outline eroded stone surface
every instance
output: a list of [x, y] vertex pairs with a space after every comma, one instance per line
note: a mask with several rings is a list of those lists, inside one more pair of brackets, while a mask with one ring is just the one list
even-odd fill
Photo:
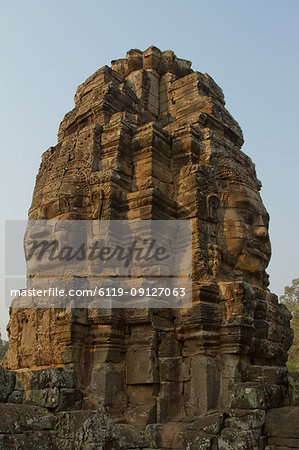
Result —
[[[292, 337], [289, 312], [268, 289], [268, 277], [266, 271], [271, 252], [268, 230], [269, 217], [259, 194], [260, 185], [252, 161], [241, 150], [243, 135], [239, 126], [226, 109], [222, 90], [207, 73], [193, 72], [190, 62], [176, 57], [173, 52], [151, 47], [145, 51], [130, 50], [126, 57], [100, 69], [77, 88], [74, 109], [66, 114], [59, 128], [57, 145], [48, 149], [43, 155], [29, 212], [29, 219], [87, 219], [97, 221], [107, 219], [139, 219], [190, 220], [192, 225], [192, 271], [193, 307], [179, 310], [120, 310], [12, 308], [9, 326], [10, 345], [3, 365], [17, 372], [17, 389], [0, 389], [3, 401], [21, 402], [30, 400], [48, 408], [65, 409], [69, 399], [73, 399], [71, 409], [79, 408], [77, 389], [83, 392], [82, 408], [100, 411], [105, 408], [110, 419], [123, 423], [118, 432], [124, 435], [132, 448], [233, 448], [263, 448], [267, 438], [261, 434], [266, 409], [290, 404], [285, 364]], [[80, 413], [63, 416], [64, 425], [59, 432], [60, 445], [66, 445], [68, 424], [80, 417], [80, 430], [86, 430], [85, 419]], [[202, 428], [197, 420], [213, 410], [229, 411], [224, 425], [224, 418]], [[96, 411], [86, 421], [92, 429], [88, 444], [94, 445], [97, 429], [102, 419]], [[65, 448], [72, 448], [74, 439], [81, 443], [85, 431], [71, 437]], [[75, 387], [71, 378], [67, 373], [74, 373]], [[145, 436], [150, 428], [151, 441]], [[185, 425], [194, 420], [194, 428]], [[105, 432], [101, 439], [111, 438]], [[59, 394], [67, 400], [59, 402]]]
[[0, 402], [5, 402], [14, 389], [16, 381], [15, 374], [2, 368], [2, 366], [0, 366]]
[[288, 375], [288, 382], [289, 388], [290, 402], [292, 406], [296, 406], [299, 407], [299, 373], [297, 372], [290, 372]]

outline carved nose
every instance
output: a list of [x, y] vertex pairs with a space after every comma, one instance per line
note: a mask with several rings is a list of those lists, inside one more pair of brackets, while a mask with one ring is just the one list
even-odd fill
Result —
[[261, 226], [257, 228], [256, 228], [254, 232], [255, 237], [261, 239], [268, 239], [268, 231], [266, 227], [262, 226]]

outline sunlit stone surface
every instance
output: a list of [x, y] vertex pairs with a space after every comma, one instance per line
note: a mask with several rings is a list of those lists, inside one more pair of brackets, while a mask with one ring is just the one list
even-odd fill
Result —
[[[209, 75], [192, 71], [190, 62], [176, 57], [173, 52], [150, 47], [146, 51], [130, 50], [126, 57], [100, 69], [78, 87], [75, 97], [75, 108], [66, 115], [59, 128], [57, 145], [48, 149], [43, 155], [29, 212], [29, 219], [64, 219], [113, 220], [136, 219], [191, 220], [193, 233], [192, 258], [193, 308], [156, 310], [44, 309], [12, 309], [9, 324], [10, 346], [4, 364], [6, 368], [25, 371], [62, 367], [74, 371], [77, 388], [83, 392], [82, 409], [106, 410], [109, 419], [125, 425], [119, 425], [118, 448], [216, 448], [265, 448], [262, 433], [266, 409], [290, 405], [285, 363], [292, 338], [289, 313], [267, 289], [268, 281], [266, 270], [271, 252], [268, 230], [269, 218], [259, 194], [260, 186], [253, 163], [240, 149], [243, 143], [242, 130], [225, 108], [224, 93]], [[121, 438], [129, 442], [121, 447]]]

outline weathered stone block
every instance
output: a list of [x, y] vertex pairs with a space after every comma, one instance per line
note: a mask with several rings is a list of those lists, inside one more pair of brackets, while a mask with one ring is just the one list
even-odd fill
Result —
[[244, 410], [234, 409], [228, 411], [228, 417], [225, 421], [225, 427], [230, 428], [235, 428], [243, 430], [258, 429], [264, 425], [265, 421], [265, 411], [261, 409], [251, 410]]
[[25, 398], [25, 391], [23, 390], [24, 391], [15, 390], [9, 395], [7, 400], [9, 404], [10, 403], [13, 403], [20, 404], [24, 402]]
[[220, 385], [219, 370], [214, 359], [204, 355], [196, 355], [191, 360], [190, 376], [191, 380], [190, 384], [185, 391], [185, 401], [190, 411], [190, 415], [201, 415], [212, 409], [216, 409], [217, 408]]
[[133, 425], [125, 424], [117, 424], [117, 428], [121, 436], [122, 441], [125, 448], [128, 449], [134, 449], [147, 448], [149, 443], [148, 444], [148, 439], [146, 439], [145, 433]]
[[56, 423], [56, 419], [54, 415], [41, 408], [29, 405], [22, 405], [0, 404], [1, 421], [0, 422], [0, 434], [9, 434], [20, 433], [29, 430], [36, 431], [47, 430], [51, 430], [55, 429]]
[[184, 386], [185, 388], [186, 383], [180, 382], [161, 382], [160, 385], [160, 396], [163, 397], [173, 397], [177, 396], [182, 395], [183, 391]]
[[74, 379], [72, 371], [68, 369], [64, 368], [49, 368], [51, 369], [46, 369], [38, 371], [33, 371], [31, 378], [31, 388], [34, 389], [57, 388], [66, 388], [70, 389], [74, 387]]
[[81, 391], [77, 389], [72, 389], [62, 388], [59, 392], [59, 397], [58, 404], [56, 408], [56, 411], [65, 411], [77, 409], [80, 409], [82, 402], [83, 395]]
[[266, 450], [281, 450], [294, 449], [299, 448], [299, 439], [295, 439], [282, 437], [283, 438], [277, 437], [272, 437], [268, 438], [267, 443]]
[[152, 384], [145, 384], [143, 385], [136, 385], [128, 386], [128, 398], [129, 404], [138, 404], [140, 405], [145, 404], [149, 404], [154, 405], [155, 403], [155, 399], [158, 393], [158, 385]]
[[217, 412], [219, 411], [210, 413], [201, 416], [192, 423], [192, 430], [196, 432], [197, 431], [202, 431], [208, 434], [215, 435], [219, 434], [222, 429], [224, 425], [224, 421], [225, 415], [223, 412]]
[[182, 395], [179, 396], [162, 398], [160, 397], [157, 398], [157, 421], [161, 423], [165, 422], [180, 421], [184, 416], [184, 399]]
[[160, 366], [160, 380], [164, 382], [181, 382], [190, 380], [190, 372], [188, 367], [184, 361], [182, 357], [167, 357], [163, 358], [159, 358]]
[[218, 446], [219, 450], [239, 449], [246, 450], [258, 449], [262, 449], [262, 441], [261, 434], [260, 430], [255, 430], [241, 431], [238, 429], [229, 428], [225, 428], [221, 433], [220, 437], [218, 439]]
[[159, 339], [160, 343], [159, 344], [158, 355], [164, 357], [174, 357], [179, 356], [180, 346], [178, 341], [174, 333], [172, 332], [168, 333], [164, 332], [165, 333], [159, 333]]
[[16, 380], [15, 373], [11, 371], [9, 371], [0, 366], [0, 402], [5, 402], [14, 389]]
[[122, 364], [105, 363], [97, 367], [94, 367], [91, 376], [91, 381], [89, 385], [88, 391], [93, 397], [97, 399], [99, 404], [107, 407], [117, 415], [122, 415], [126, 404], [126, 398], [124, 390], [125, 376], [125, 371]]
[[272, 384], [287, 384], [287, 368], [279, 366], [260, 366], [252, 365], [247, 368], [246, 375], [247, 381], [252, 382]]
[[153, 351], [144, 350], [140, 349], [132, 349], [127, 352], [126, 361], [126, 380], [127, 384], [132, 384], [159, 383], [159, 370], [157, 357]]
[[288, 378], [287, 376], [289, 388], [289, 393], [291, 405], [294, 406], [299, 407], [299, 373], [293, 371], [288, 373]]
[[59, 389], [55, 387], [54, 388], [36, 389], [34, 389], [30, 391], [30, 395], [28, 401], [31, 404], [43, 407], [54, 409], [58, 407], [59, 403]]
[[128, 386], [128, 402], [127, 413], [126, 417], [129, 422], [138, 426], [142, 425], [145, 426], [146, 424], [155, 422], [157, 417], [156, 412], [156, 399], [158, 392], [158, 385], [144, 384], [146, 385], [136, 385]]
[[146, 426], [145, 433], [149, 444], [149, 448], [155, 449], [159, 449], [163, 448], [167, 449], [174, 448], [178, 448], [183, 449], [185, 444], [185, 434], [187, 430], [188, 426], [183, 423], [176, 423], [172, 422], [167, 424], [153, 424]]
[[[121, 442], [121, 438], [117, 429], [104, 412], [94, 411], [74, 411], [70, 412], [63, 412], [58, 414], [57, 432], [57, 436], [60, 448], [102, 448], [114, 448], [117, 450], [124, 449], [124, 448]], [[71, 446], [67, 447], [70, 441]]]
[[157, 409], [156, 405], [144, 404], [140, 405], [128, 405], [126, 412], [126, 418], [127, 422], [139, 428], [144, 428], [148, 424], [157, 422]]
[[0, 427], [0, 433], [4, 434], [15, 433], [19, 433], [21, 429], [18, 419], [18, 414], [16, 409], [14, 406], [0, 403], [1, 418]]
[[285, 407], [281, 408], [275, 408], [266, 413], [265, 434], [268, 436], [283, 438], [299, 439], [299, 407]]
[[230, 396], [231, 398], [231, 408], [250, 409], [264, 409], [276, 407], [276, 408], [282, 405], [282, 394], [280, 386], [274, 385], [256, 385], [248, 383], [238, 383], [240, 384], [235, 384], [231, 390]]

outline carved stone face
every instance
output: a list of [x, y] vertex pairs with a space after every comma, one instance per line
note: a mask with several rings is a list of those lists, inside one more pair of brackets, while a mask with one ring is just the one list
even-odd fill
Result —
[[218, 223], [218, 244], [220, 249], [222, 260], [227, 269], [233, 269], [236, 275], [240, 275], [245, 280], [259, 286], [264, 287], [267, 285], [267, 277], [265, 270], [269, 262], [271, 254], [271, 247], [268, 232], [269, 216], [257, 191], [240, 184], [229, 184], [226, 197], [223, 206], [219, 212]]

